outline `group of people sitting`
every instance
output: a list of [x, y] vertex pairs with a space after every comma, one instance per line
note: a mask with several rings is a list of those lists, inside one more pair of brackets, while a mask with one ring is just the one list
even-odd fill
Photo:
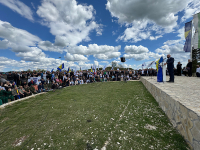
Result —
[[[63, 71], [49, 72], [51, 71], [43, 72], [39, 71], [39, 72], [34, 71], [22, 72], [10, 72], [6, 74], [0, 74], [0, 105], [6, 103], [8, 103], [9, 100], [12, 101], [29, 96], [33, 94], [37, 94], [38, 93], [51, 91], [57, 89], [59, 89], [63, 87], [89, 83], [96, 82], [114, 81], [133, 80], [139, 80], [140, 76], [144, 74], [142, 70], [130, 70], [132, 71], [126, 70], [127, 71], [119, 70], [113, 70], [111, 71], [99, 71], [95, 72], [87, 71], [83, 71], [71, 72]], [[145, 71], [146, 76], [147, 75], [149, 71]]]

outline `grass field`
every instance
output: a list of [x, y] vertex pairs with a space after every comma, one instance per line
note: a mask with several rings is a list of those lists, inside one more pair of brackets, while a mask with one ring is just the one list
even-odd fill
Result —
[[188, 149], [188, 146], [180, 134], [178, 134], [171, 124], [166, 116], [159, 107], [156, 101], [146, 89], [141, 82], [109, 82], [105, 83], [95, 83], [84, 85], [80, 85], [63, 89], [37, 96], [21, 102], [19, 102], [0, 110], [0, 150], [23, 149], [39, 150], [46, 149], [50, 149], [55, 150], [59, 149], [66, 150], [90, 150], [94, 149], [103, 150], [116, 150], [121, 149], [125, 150], [144, 149], [172, 149], [181, 150]]

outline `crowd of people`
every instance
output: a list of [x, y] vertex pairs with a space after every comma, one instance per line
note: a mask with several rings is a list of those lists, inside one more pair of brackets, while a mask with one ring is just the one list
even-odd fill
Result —
[[116, 69], [118, 70], [103, 71], [101, 70], [94, 72], [89, 71], [91, 70], [71, 72], [65, 71], [58, 71], [54, 72], [54, 71], [50, 72], [50, 71], [45, 72], [39, 71], [38, 72], [34, 70], [32, 71], [13, 72], [3, 73], [0, 74], [0, 104], [2, 104], [6, 103], [10, 100], [12, 101], [29, 96], [33, 94], [37, 94], [38, 93], [51, 91], [57, 89], [59, 89], [63, 87], [89, 83], [96, 82], [116, 81], [131, 80], [139, 80], [141, 75], [142, 76], [156, 76], [157, 71], [154, 69], [132, 70], [122, 70]]
[[[128, 70], [118, 70], [120, 69], [114, 70], [99, 70], [95, 72], [91, 72], [90, 70], [80, 71], [75, 71], [77, 72], [63, 70], [63, 71], [49, 72], [51, 71], [28, 71], [16, 72], [0, 73], [0, 105], [6, 103], [10, 100], [12, 101], [29, 96], [33, 94], [50, 91], [64, 87], [95, 82], [117, 81], [130, 80], [139, 80], [141, 76], [157, 76], [157, 69], [150, 69]], [[183, 75], [188, 76], [192, 76], [192, 64], [189, 59], [186, 67], [182, 68], [182, 64], [179, 62], [174, 70], [174, 74], [178, 76], [182, 76]], [[196, 77], [200, 77], [200, 67], [197, 65]], [[169, 74], [168, 70], [166, 74]]]

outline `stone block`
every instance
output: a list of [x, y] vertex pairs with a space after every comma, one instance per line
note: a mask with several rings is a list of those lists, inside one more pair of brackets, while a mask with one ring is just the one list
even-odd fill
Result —
[[195, 122], [194, 120], [194, 124], [199, 131], [200, 131], [200, 120], [196, 120]]
[[188, 118], [188, 110], [185, 106], [181, 105], [180, 104], [180, 109], [181, 113], [183, 116], [183, 118]]
[[195, 120], [199, 118], [198, 117], [197, 114], [192, 111], [189, 111], [189, 118], [190, 116], [191, 120]]
[[181, 118], [181, 122], [184, 128], [187, 126], [187, 118]]
[[181, 121], [181, 117], [179, 112], [176, 112], [175, 115], [175, 119], [176, 123], [182, 122]]
[[173, 117], [172, 112], [173, 114], [172, 110], [167, 110], [167, 113], [166, 113], [169, 119], [172, 120], [173, 120]]
[[193, 144], [193, 137], [190, 131], [188, 126], [187, 125], [185, 129], [186, 133], [187, 137], [188, 137], [188, 141], [192, 144]]
[[195, 124], [191, 130], [191, 134], [192, 132], [193, 137], [196, 141], [200, 141], [200, 132], [198, 128], [197, 128]]
[[182, 125], [183, 124], [179, 124], [177, 127], [177, 129], [182, 136], [186, 139], [188, 139], [185, 131]]
[[167, 108], [165, 109], [169, 109], [169, 104], [165, 101], [164, 102], [164, 106]]
[[179, 102], [175, 101], [175, 106], [176, 110], [179, 110], [180, 107], [178, 106], [180, 105]]
[[195, 140], [193, 146], [194, 150], [200, 150], [200, 143], [196, 141]]
[[188, 117], [187, 121], [187, 125], [190, 130], [193, 126], [193, 123]]

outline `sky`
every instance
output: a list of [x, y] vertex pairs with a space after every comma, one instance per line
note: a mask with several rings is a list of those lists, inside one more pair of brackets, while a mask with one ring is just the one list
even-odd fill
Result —
[[[185, 23], [192, 20], [194, 14], [200, 12], [200, 0], [106, 0], [0, 0], [0, 71], [25, 71], [29, 69], [33, 70], [40, 69], [50, 70], [55, 69], [63, 63], [64, 63], [66, 71], [69, 67], [73, 69], [89, 69], [93, 64], [100, 67], [107, 66], [111, 66], [111, 62], [115, 62], [122, 65], [127, 68], [137, 69], [142, 68], [143, 62], [147, 65], [163, 56], [165, 59], [167, 54], [171, 54], [175, 59], [175, 66], [179, 60], [185, 66], [190, 57], [190, 53], [185, 53], [183, 49], [185, 41], [184, 34], [184, 29]], [[123, 65], [120, 61], [120, 57], [125, 57], [126, 61]]]

